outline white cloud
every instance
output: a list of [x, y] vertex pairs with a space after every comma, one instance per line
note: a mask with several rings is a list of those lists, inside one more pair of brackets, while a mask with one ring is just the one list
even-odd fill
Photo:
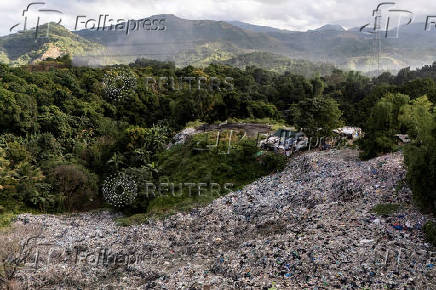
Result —
[[[110, 14], [112, 18], [137, 19], [156, 14], [174, 14], [180, 17], [190, 19], [233, 20], [238, 20], [254, 24], [270, 26], [293, 30], [304, 30], [316, 28], [328, 23], [335, 24], [341, 24], [347, 27], [359, 26], [371, 19], [372, 10], [382, 1], [354, 0], [325, 0], [319, 1], [297, 0], [181, 0], [149, 0], [145, 1], [133, 0], [71, 0], [67, 2], [63, 0], [38, 0], [46, 3], [50, 9], [58, 9], [64, 11], [63, 24], [70, 29], [74, 28], [76, 15], [85, 15], [90, 18], [98, 18], [98, 14]], [[23, 10], [31, 1], [20, 0], [8, 1], [3, 0], [0, 4], [0, 35], [8, 34], [11, 26], [23, 21], [21, 14]], [[410, 10], [417, 14], [416, 22], [425, 22], [425, 15], [436, 15], [436, 1], [418, 0], [401, 0], [396, 1], [399, 8]]]

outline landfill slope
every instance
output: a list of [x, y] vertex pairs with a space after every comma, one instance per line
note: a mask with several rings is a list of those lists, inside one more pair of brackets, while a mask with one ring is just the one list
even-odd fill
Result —
[[[41, 257], [47, 256], [50, 248], [69, 249], [59, 256], [53, 255], [49, 264], [43, 259], [36, 269], [24, 269], [19, 272], [20, 279], [27, 281], [29, 287], [70, 287], [103, 288], [108, 286], [136, 289], [267, 289], [274, 286], [279, 289], [298, 289], [306, 287], [359, 289], [365, 287], [373, 289], [390, 288], [435, 289], [435, 248], [425, 242], [421, 228], [428, 218], [411, 205], [411, 191], [401, 183], [405, 176], [402, 153], [394, 153], [365, 162], [358, 160], [356, 150], [337, 150], [303, 154], [292, 159], [284, 171], [260, 179], [244, 188], [216, 200], [207, 207], [136, 226], [118, 227], [111, 213], [87, 213], [68, 216], [20, 215], [17, 223], [43, 224], [44, 232], [39, 252]], [[99, 249], [107, 249], [123, 255], [141, 256], [140, 262], [130, 264], [97, 262], [83, 258], [90, 253], [103, 252]], [[379, 203], [398, 203], [403, 205], [397, 213], [388, 217], [379, 217], [370, 210]]]

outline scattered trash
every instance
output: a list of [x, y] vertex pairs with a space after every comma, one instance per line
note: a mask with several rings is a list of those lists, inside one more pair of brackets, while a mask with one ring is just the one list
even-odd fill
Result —
[[401, 225], [397, 224], [392, 224], [392, 227], [397, 230], [402, 230], [405, 228]]
[[356, 140], [362, 137], [363, 136], [361, 128], [353, 127], [342, 127], [344, 128], [340, 128], [333, 130], [333, 132], [343, 137], [346, 137], [347, 139]]
[[397, 134], [396, 133], [395, 138], [396, 136], [400, 144], [406, 144], [411, 142], [411, 141], [408, 135], [406, 134]]
[[363, 244], [372, 243], [374, 240], [373, 239], [369, 240], [368, 239], [364, 239], [362, 240], [358, 243]]
[[[62, 249], [73, 249], [81, 245], [81, 260], [79, 264], [62, 259], [53, 261], [48, 265], [42, 259], [39, 269], [30, 271], [21, 269], [17, 272], [17, 280], [28, 281], [28, 288], [67, 288], [71, 285], [98, 285], [101, 289], [147, 288], [162, 289], [380, 289], [385, 287], [403, 289], [431, 289], [436, 283], [435, 267], [430, 259], [435, 250], [430, 244], [425, 242], [421, 231], [410, 229], [424, 224], [429, 219], [412, 206], [401, 209], [401, 214], [379, 218], [370, 209], [379, 204], [411, 204], [411, 191], [406, 186], [399, 190], [394, 189], [405, 177], [403, 157], [399, 152], [363, 162], [358, 159], [358, 152], [351, 150], [331, 150], [320, 152], [310, 152], [292, 158], [284, 171], [264, 177], [238, 191], [232, 192], [195, 211], [173, 215], [164, 219], [149, 220], [148, 224], [120, 227], [114, 222], [114, 213], [104, 212], [82, 213], [71, 215], [18, 215], [18, 223], [27, 221], [31, 224], [45, 224], [40, 245], [52, 243]], [[110, 265], [86, 263], [85, 257], [99, 257], [103, 249], [110, 249], [112, 253], [139, 255], [139, 263]], [[49, 248], [40, 248], [39, 256], [49, 253]], [[116, 280], [107, 278], [116, 272]], [[46, 285], [46, 280], [55, 284]], [[63, 277], [54, 281], [52, 277]]]

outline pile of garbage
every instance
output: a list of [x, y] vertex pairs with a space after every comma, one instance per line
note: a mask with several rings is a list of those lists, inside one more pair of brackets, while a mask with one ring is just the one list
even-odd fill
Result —
[[168, 149], [175, 145], [181, 144], [185, 144], [188, 138], [193, 135], [201, 133], [201, 132], [194, 128], [185, 128], [185, 129], [178, 133], [173, 137], [173, 143], [170, 143], [168, 147]]
[[[430, 217], [423, 215], [411, 205], [411, 192], [404, 184], [405, 172], [402, 153], [389, 154], [366, 162], [358, 160], [356, 151], [348, 150], [305, 153], [293, 158], [283, 172], [264, 177], [240, 190], [221, 197], [208, 206], [158, 220], [149, 220], [147, 224], [125, 227], [119, 227], [115, 221], [116, 215], [108, 212], [86, 213], [69, 216], [36, 215], [26, 214], [19, 216], [17, 223], [41, 224], [44, 229], [38, 252], [40, 260], [37, 266], [31, 262], [18, 272], [17, 278], [30, 288], [52, 287], [146, 289], [249, 289], [352, 288], [400, 288], [436, 289], [435, 248], [425, 242], [421, 228]], [[401, 205], [397, 212], [388, 216], [379, 216], [372, 212], [374, 205], [392, 203]]]

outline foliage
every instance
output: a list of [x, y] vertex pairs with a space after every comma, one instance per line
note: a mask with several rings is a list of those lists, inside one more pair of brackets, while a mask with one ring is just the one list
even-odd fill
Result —
[[[357, 73], [334, 70], [328, 75], [306, 77], [297, 69], [283, 73], [269, 71], [249, 65], [245, 70], [215, 63], [201, 68], [190, 67], [178, 68], [174, 63], [153, 61], [141, 59], [128, 66], [108, 66], [101, 68], [71, 67], [71, 58], [66, 55], [57, 59], [25, 67], [16, 67], [0, 64], [0, 201], [6, 212], [33, 209], [45, 212], [81, 210], [99, 207], [105, 202], [99, 191], [107, 177], [121, 173], [129, 174], [138, 186], [138, 196], [128, 210], [134, 212], [165, 213], [206, 203], [225, 192], [199, 196], [160, 197], [151, 199], [146, 196], [144, 183], [165, 181], [175, 182], [234, 183], [237, 188], [259, 177], [283, 168], [285, 161], [281, 156], [268, 153], [259, 156], [256, 147], [249, 141], [235, 145], [227, 156], [224, 144], [211, 151], [195, 150], [201, 134], [183, 146], [177, 146], [166, 152], [166, 146], [177, 131], [194, 124], [219, 123], [229, 120], [265, 123], [278, 127], [289, 125], [306, 128], [309, 135], [329, 135], [333, 129], [342, 125], [363, 125], [367, 137], [362, 144], [365, 159], [397, 149], [392, 135], [399, 133], [409, 133], [414, 142], [405, 150], [406, 163], [409, 169], [408, 180], [417, 197], [428, 203], [434, 200], [434, 131], [434, 120], [431, 102], [435, 96], [436, 64], [416, 71], [405, 70], [397, 76], [384, 75], [372, 80]], [[162, 76], [177, 79], [182, 77], [233, 78], [232, 87], [219, 90], [193, 89], [162, 90], [145, 86], [145, 78]], [[71, 35], [58, 27], [53, 27], [59, 45]], [[29, 35], [18, 35], [10, 41], [23, 44]], [[23, 53], [6, 50], [8, 57], [14, 59]], [[114, 98], [107, 91], [112, 86], [117, 97], [121, 91], [123, 98]], [[41, 50], [45, 44], [37, 43], [34, 50]], [[83, 41], [78, 36], [74, 41]], [[35, 53], [30, 58], [39, 56]]]
[[395, 149], [396, 142], [394, 138], [395, 134], [399, 134], [405, 131], [405, 128], [402, 128], [399, 117], [403, 107], [409, 103], [410, 99], [408, 96], [400, 94], [388, 94], [381, 99], [380, 99], [372, 109], [370, 117], [367, 122], [365, 130], [365, 136], [361, 143], [361, 147], [363, 150], [360, 157], [364, 159], [369, 159], [381, 154], [391, 152]]
[[435, 246], [436, 246], [436, 224], [430, 221], [429, 221], [424, 225], [423, 229], [425, 236], [426, 239]]
[[413, 142], [405, 148], [405, 163], [408, 169], [407, 179], [415, 195], [416, 199], [421, 206], [428, 210], [436, 211], [436, 116], [432, 107], [429, 107], [429, 104], [425, 97], [422, 100], [418, 99], [409, 107], [403, 108], [408, 115], [406, 122], [410, 127], [409, 132], [414, 138]]
[[388, 203], [386, 204], [379, 204], [372, 208], [371, 212], [373, 212], [381, 216], [387, 216], [391, 215], [395, 213], [400, 209], [401, 205], [399, 204], [392, 204]]
[[[158, 196], [150, 201], [147, 212], [152, 216], [159, 216], [168, 214], [182, 210], [183, 211], [188, 210], [196, 206], [206, 204], [217, 197], [226, 193], [225, 184], [234, 184], [227, 189], [236, 190], [262, 176], [267, 175], [275, 171], [283, 168], [286, 163], [286, 158], [281, 155], [271, 155], [274, 153], [268, 153], [260, 158], [256, 157], [258, 150], [254, 140], [241, 141], [230, 150], [230, 154], [219, 154], [225, 152], [222, 147], [220, 151], [198, 151], [194, 149], [198, 146], [195, 141], [191, 140], [188, 144], [175, 146], [171, 150], [163, 152], [159, 156], [159, 182], [171, 183], [176, 184], [175, 195], [169, 194]], [[186, 184], [188, 183], [198, 184], [202, 183], [206, 184], [205, 191], [199, 195], [195, 187], [190, 194], [186, 186], [179, 188], [181, 184]], [[211, 184], [218, 184], [220, 188], [212, 189]]]
[[97, 197], [96, 195], [98, 186], [98, 179], [96, 175], [91, 173], [86, 169], [76, 165], [66, 164], [68, 165], [61, 165], [53, 168], [49, 178], [54, 187], [54, 190], [61, 193], [59, 197], [59, 205], [65, 210], [71, 211], [74, 210], [81, 210], [89, 208], [92, 208], [93, 202]]
[[0, 231], [4, 228], [10, 226], [10, 225], [16, 217], [17, 216], [13, 213], [9, 212], [5, 213], [0, 213]]
[[248, 66], [255, 66], [260, 67], [266, 70], [274, 71], [279, 73], [283, 73], [287, 71], [300, 75], [302, 75], [308, 78], [313, 77], [317, 73], [324, 75], [330, 74], [334, 69], [333, 65], [326, 63], [315, 63], [305, 60], [296, 59], [296, 60], [272, 53], [264, 52], [253, 52], [253, 53], [238, 55], [228, 60], [222, 61], [220, 63], [244, 69]]
[[404, 133], [408, 134], [412, 142], [406, 146], [404, 151], [405, 159], [405, 163], [408, 169], [407, 176], [407, 180], [414, 193], [416, 201], [426, 210], [436, 210], [436, 117], [433, 104], [428, 99], [426, 95], [412, 100], [408, 96], [400, 94], [388, 94], [379, 100], [373, 108], [367, 124], [365, 137], [362, 141], [361, 146], [362, 150], [361, 157], [365, 159], [377, 156], [378, 154], [391, 152], [398, 147], [394, 138], [394, 134]]
[[302, 128], [310, 137], [329, 136], [332, 134], [332, 130], [339, 127], [343, 124], [340, 120], [342, 113], [339, 109], [336, 101], [330, 98], [324, 98], [317, 97], [313, 98], [309, 98], [301, 101], [291, 107], [291, 115], [294, 122], [299, 128]]

